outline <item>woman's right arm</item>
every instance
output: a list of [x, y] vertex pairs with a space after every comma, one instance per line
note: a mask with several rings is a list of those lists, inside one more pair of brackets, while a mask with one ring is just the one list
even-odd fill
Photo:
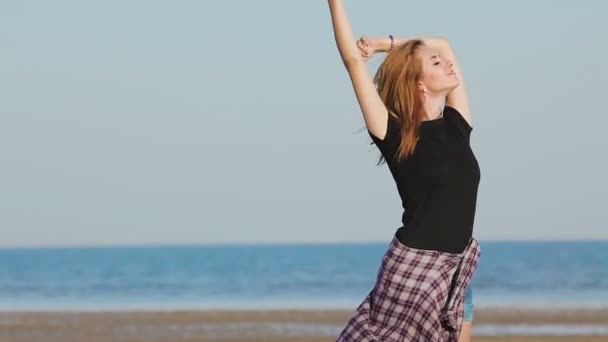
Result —
[[364, 60], [355, 42], [350, 24], [342, 0], [328, 0], [332, 21], [335, 39], [340, 55], [349, 75], [368, 130], [380, 139], [384, 139], [387, 130], [388, 112], [378, 93], [371, 76], [368, 71]]

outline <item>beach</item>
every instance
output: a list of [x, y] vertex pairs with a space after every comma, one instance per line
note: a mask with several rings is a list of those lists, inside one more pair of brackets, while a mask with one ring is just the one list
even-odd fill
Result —
[[[137, 342], [170, 342], [219, 341], [224, 342], [253, 341], [316, 342], [331, 342], [353, 312], [345, 310], [215, 310], [199, 311], [195, 310], [163, 311], [142, 311], [5, 311], [0, 313], [0, 340], [4, 342], [62, 342], [75, 341], [98, 342], [114, 341]], [[473, 341], [510, 341], [514, 342], [535, 341], [608, 341], [608, 309], [555, 310], [525, 310], [484, 308], [476, 310]], [[530, 327], [541, 327], [541, 330], [530, 330]]]
[[[261, 341], [308, 342], [333, 341], [343, 328], [357, 306], [374, 285], [375, 276], [386, 247], [383, 243], [356, 244], [258, 245], [236, 246], [163, 246], [0, 250], [3, 270], [0, 274], [0, 342], [186, 342], [203, 341], [236, 342]], [[483, 244], [484, 256], [473, 281], [475, 312], [473, 341], [608, 341], [608, 273], [603, 261], [608, 253], [608, 242], [488, 242]]]

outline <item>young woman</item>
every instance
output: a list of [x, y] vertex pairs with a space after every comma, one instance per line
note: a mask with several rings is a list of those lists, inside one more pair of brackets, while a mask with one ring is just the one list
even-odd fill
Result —
[[[479, 260], [480, 249], [472, 234], [480, 172], [477, 161], [470, 147], [471, 117], [465, 88], [455, 55], [446, 39], [363, 39], [355, 43], [342, 0], [329, 0], [329, 4], [337, 47], [352, 82], [370, 137], [379, 149], [394, 178], [404, 209], [402, 217], [403, 226], [398, 229], [383, 258], [374, 287], [339, 336], [337, 341], [458, 341], [462, 330], [464, 340], [468, 332], [463, 330], [465, 293]], [[373, 80], [368, 73], [365, 61], [375, 51], [389, 51]]]

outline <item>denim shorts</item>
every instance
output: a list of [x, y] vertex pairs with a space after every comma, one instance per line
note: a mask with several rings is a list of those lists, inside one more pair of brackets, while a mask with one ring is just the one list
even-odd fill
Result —
[[465, 292], [464, 307], [464, 320], [467, 321], [472, 321], [473, 319], [473, 296], [471, 286], [469, 285], [466, 290]]

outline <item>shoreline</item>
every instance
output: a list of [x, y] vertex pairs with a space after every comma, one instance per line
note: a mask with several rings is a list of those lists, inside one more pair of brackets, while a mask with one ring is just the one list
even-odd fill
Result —
[[[273, 341], [294, 342], [331, 342], [355, 310], [311, 310], [294, 309], [290, 310], [181, 310], [61, 311], [0, 311], [0, 333], [3, 342], [60, 342], [77, 340], [91, 342], [120, 341], [131, 342], [192, 342], [196, 341], [243, 342]], [[582, 341], [595, 342], [608, 340], [608, 309], [552, 310], [476, 309], [473, 332], [474, 341], [552, 342], [561, 341]]]
[[[227, 320], [235, 320], [253, 322], [299, 322], [322, 323], [344, 323], [355, 310], [337, 309], [210, 309], [161, 309], [77, 309], [11, 310], [0, 310], [0, 318], [11, 317], [57, 317], [75, 315], [93, 318], [104, 316], [130, 317], [139, 317], [175, 315], [186, 317], [195, 316], [210, 322], [221, 322]], [[571, 309], [559, 308], [553, 310], [526, 308], [521, 309], [488, 307], [489, 308], [475, 308], [474, 323], [479, 324], [608, 324], [608, 308], [575, 308]]]

